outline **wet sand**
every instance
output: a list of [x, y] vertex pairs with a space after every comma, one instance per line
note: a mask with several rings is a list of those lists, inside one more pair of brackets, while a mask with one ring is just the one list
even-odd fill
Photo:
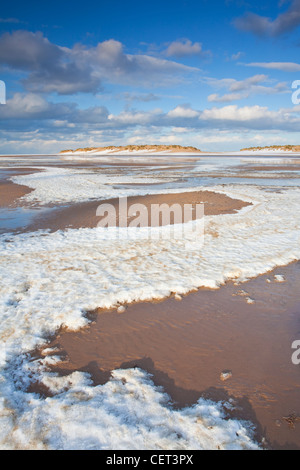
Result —
[[[116, 226], [120, 226], [119, 213], [119, 199], [99, 200], [64, 205], [54, 204], [39, 207], [39, 202], [30, 203], [21, 198], [33, 191], [29, 187], [13, 183], [10, 178], [17, 175], [30, 174], [43, 171], [43, 166], [39, 164], [40, 168], [20, 167], [2, 168], [0, 176], [0, 209], [8, 209], [7, 218], [5, 212], [2, 212], [1, 233], [12, 232], [18, 233], [36, 231], [42, 229], [51, 231], [64, 230], [68, 228], [95, 228], [103, 218], [95, 214], [100, 204], [111, 204], [116, 210]], [[185, 204], [191, 204], [191, 208], [189, 220], [194, 220], [202, 215], [201, 211], [197, 214], [196, 207], [200, 204], [204, 204], [204, 215], [233, 214], [249, 204], [239, 200], [232, 199], [226, 195], [203, 190], [183, 193], [136, 196], [128, 198], [128, 209], [134, 204], [143, 204], [148, 214], [148, 221], [143, 225], [154, 226], [161, 226], [167, 223], [160, 214], [158, 223], [153, 216], [153, 206], [164, 204], [172, 205], [179, 204], [183, 210]], [[97, 173], [103, 171], [103, 167], [97, 163], [89, 162], [85, 165], [69, 164], [54, 165], [64, 168], [79, 168], [88, 167]], [[182, 167], [169, 163], [170, 169], [185, 170], [190, 169], [190, 163], [184, 162]], [[13, 210], [19, 208], [29, 209], [33, 207], [37, 210], [21, 213], [17, 212], [14, 214]], [[156, 183], [148, 185], [139, 184], [125, 185], [144, 188], [148, 187], [155, 188]], [[136, 216], [127, 217], [127, 226], [139, 216], [139, 211]], [[171, 224], [175, 223], [173, 211], [171, 212], [169, 222]], [[123, 163], [118, 163], [118, 171], [122, 172]], [[146, 171], [156, 171], [155, 165], [151, 168]], [[137, 163], [142, 167], [144, 163]]]
[[[92, 375], [95, 384], [105, 383], [109, 378], [112, 369], [138, 366], [151, 373], [156, 384], [164, 387], [176, 406], [181, 407], [194, 404], [201, 395], [218, 401], [232, 397], [239, 408], [231, 415], [251, 420], [257, 427], [258, 435], [266, 437], [269, 448], [300, 449], [300, 423], [294, 417], [300, 416], [300, 367], [293, 364], [291, 360], [292, 352], [291, 345], [293, 341], [300, 338], [300, 301], [299, 296], [300, 264], [299, 262], [239, 285], [229, 283], [217, 290], [201, 289], [186, 296], [179, 301], [172, 297], [162, 302], [137, 303], [128, 306], [122, 315], [115, 310], [90, 312], [91, 324], [86, 328], [76, 332], [61, 331], [46, 347], [59, 347], [63, 360], [53, 370], [63, 376], [75, 370], [87, 371]], [[223, 382], [220, 373], [231, 370], [232, 376]], [[284, 275], [285, 282], [276, 281], [274, 274]], [[255, 303], [247, 303], [251, 298]]]
[[0, 207], [2, 208], [9, 207], [13, 207], [17, 205], [18, 203], [18, 199], [28, 194], [32, 191], [31, 189], [27, 187], [22, 185], [18, 185], [11, 182], [0, 182]]
[[26, 174], [27, 175], [37, 172], [41, 170], [31, 168], [19, 168], [1, 169], [0, 184], [0, 208], [11, 207], [16, 207], [24, 204], [19, 199], [33, 191], [32, 189], [26, 186], [13, 183], [10, 179], [13, 176], [22, 175]]
[[[151, 216], [151, 210], [154, 204], [169, 204], [167, 205], [179, 204], [183, 210], [185, 204], [191, 204], [195, 212], [191, 211], [191, 220], [195, 220], [197, 213], [196, 208], [197, 204], [204, 204], [204, 215], [232, 214], [249, 205], [244, 201], [233, 199], [225, 195], [207, 191], [194, 191], [190, 192], [169, 194], [160, 194], [141, 196], [135, 196], [127, 198], [128, 208], [134, 204], [143, 204], [148, 213], [148, 226], [160, 226], [164, 225], [164, 221], [162, 217], [159, 218], [158, 225]], [[69, 207], [55, 210], [46, 216], [42, 216], [26, 229], [32, 231], [40, 229], [49, 229], [50, 231], [63, 230], [67, 228], [95, 228], [102, 218], [96, 215], [97, 208], [101, 204], [111, 204], [116, 210], [116, 226], [119, 226], [120, 221], [119, 216], [119, 198], [75, 204]], [[127, 222], [128, 224], [140, 215], [138, 211], [136, 216], [128, 217]], [[174, 214], [170, 213], [170, 223], [174, 224]]]
[[300, 166], [299, 162], [296, 166], [296, 164], [287, 165], [285, 166], [281, 165], [273, 166], [267, 165], [269, 166], [247, 166], [246, 169], [248, 171], [259, 171], [257, 172], [263, 171], [261, 172], [268, 171], [273, 171], [271, 172], [278, 171], [295, 171], [299, 172], [300, 170]]

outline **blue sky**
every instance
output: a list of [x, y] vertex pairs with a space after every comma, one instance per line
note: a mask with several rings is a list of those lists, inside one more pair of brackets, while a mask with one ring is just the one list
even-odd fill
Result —
[[50, 2], [28, 2], [10, 1], [0, 7], [0, 79], [6, 82], [7, 103], [0, 106], [0, 153], [53, 153], [65, 148], [89, 146], [137, 144], [169, 144], [192, 145], [207, 151], [237, 150], [246, 146], [282, 144], [299, 144], [300, 106], [292, 102], [292, 82], [300, 79], [300, 0], [257, 1], [229, 0], [219, 1], [197, 0], [108, 1], [63, 2], [55, 0]]

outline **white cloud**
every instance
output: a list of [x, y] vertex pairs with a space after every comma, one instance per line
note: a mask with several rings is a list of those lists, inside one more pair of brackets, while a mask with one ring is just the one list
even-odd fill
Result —
[[27, 31], [15, 31], [11, 33], [5, 33], [0, 38], [0, 65], [4, 65], [13, 70], [20, 70], [26, 72], [28, 76], [22, 81], [25, 88], [33, 92], [44, 92], [48, 93], [55, 92], [59, 94], [74, 94], [80, 92], [95, 93], [102, 89], [102, 82], [140, 86], [169, 85], [180, 82], [182, 78], [191, 73], [200, 72], [197, 68], [184, 65], [170, 60], [144, 55], [125, 54], [122, 42], [111, 39], [99, 43], [94, 47], [87, 47], [77, 43], [73, 48], [62, 47], [50, 42], [41, 32], [35, 33]]
[[124, 111], [117, 115], [111, 114], [107, 117], [112, 125], [116, 125], [129, 126], [133, 125], [135, 126], [151, 124], [156, 117], [161, 115], [162, 111], [159, 109], [155, 109], [149, 112], [137, 111]]
[[243, 94], [237, 93], [226, 94], [222, 96], [218, 95], [220, 94], [214, 93], [215, 94], [210, 94], [207, 98], [208, 102], [220, 102], [218, 103], [230, 102], [242, 99], [242, 98], [246, 96], [241, 95]]
[[296, 72], [300, 71], [300, 64], [291, 62], [257, 62], [253, 63], [245, 64], [245, 65], [253, 67], [259, 67], [269, 69], [282, 71], [287, 72]]
[[62, 118], [65, 114], [70, 115], [75, 110], [75, 105], [71, 103], [57, 103], [55, 104], [47, 101], [45, 97], [29, 92], [31, 93], [17, 93], [10, 99], [8, 99], [6, 105], [1, 108], [0, 119], [2, 122], [2, 127], [4, 126], [4, 122], [8, 120], [22, 120], [30, 123], [31, 120], [36, 119], [41, 120], [45, 119], [47, 120], [57, 118]]
[[216, 107], [209, 109], [204, 110], [201, 114], [200, 119], [203, 120], [208, 120], [241, 121], [250, 121], [259, 119], [272, 118], [277, 117], [277, 112], [269, 111], [267, 107], [261, 107], [257, 105], [253, 106], [245, 106], [240, 108], [236, 105], [230, 105], [222, 108], [218, 108]]
[[244, 99], [257, 94], [268, 95], [290, 92], [290, 89], [285, 82], [279, 82], [275, 85], [269, 86], [264, 85], [271, 82], [266, 75], [256, 75], [240, 81], [233, 79], [208, 79], [207, 82], [215, 88], [225, 88], [230, 92], [221, 96], [215, 92], [207, 97], [209, 102], [219, 102], [221, 103]]
[[170, 43], [165, 52], [166, 55], [170, 57], [174, 56], [175, 57], [180, 58], [195, 55], [201, 55], [203, 52], [201, 43], [197, 42], [191, 43], [193, 42], [188, 39], [183, 39], [185, 40], [177, 40]]
[[187, 106], [177, 106], [177, 107], [173, 109], [167, 113], [167, 116], [171, 118], [194, 118], [199, 116], [199, 112]]
[[201, 110], [194, 109], [190, 106], [181, 104], [167, 111], [157, 108], [148, 111], [134, 110], [126, 110], [119, 113], [110, 113], [106, 107], [98, 106], [82, 109], [73, 103], [55, 103], [49, 102], [42, 96], [31, 93], [27, 94], [16, 93], [1, 110], [0, 116], [1, 126], [0, 134], [1, 148], [7, 150], [9, 143], [16, 152], [35, 146], [35, 151], [56, 146], [56, 151], [66, 148], [85, 146], [114, 145], [137, 141], [144, 143], [155, 142], [174, 142], [183, 139], [186, 145], [191, 144], [194, 136], [200, 132], [213, 135], [220, 136], [220, 132], [231, 132], [237, 135], [247, 132], [276, 132], [278, 136], [284, 132], [295, 135], [299, 135], [300, 121], [300, 106], [272, 110], [265, 106], [246, 106], [228, 105], [219, 107], [215, 106]]
[[237, 28], [241, 30], [251, 32], [260, 36], [271, 36], [275, 37], [285, 33], [290, 32], [295, 29], [300, 25], [300, 0], [293, 0], [291, 3], [289, 8], [284, 12], [278, 15], [275, 20], [252, 13], [248, 13], [244, 16], [235, 20], [234, 22]]

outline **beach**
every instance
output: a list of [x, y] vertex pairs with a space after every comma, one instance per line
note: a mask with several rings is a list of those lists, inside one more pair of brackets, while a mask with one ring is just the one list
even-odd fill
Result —
[[[297, 414], [299, 399], [299, 382], [292, 363], [288, 364], [291, 345], [299, 328], [299, 299], [297, 295], [297, 285], [299, 285], [300, 265], [296, 263], [284, 268], [279, 269], [239, 286], [229, 283], [216, 292], [205, 290], [194, 292], [178, 300], [173, 296], [163, 301], [131, 304], [122, 315], [116, 310], [91, 312], [92, 324], [80, 332], [61, 331], [46, 348], [58, 348], [64, 358], [59, 365], [53, 366], [53, 371], [65, 376], [78, 369], [91, 374], [94, 384], [105, 384], [113, 369], [139, 367], [153, 375], [154, 384], [164, 387], [177, 408], [193, 405], [200, 396], [215, 400], [234, 400], [237, 406], [232, 415], [255, 422], [260, 440], [265, 437], [270, 447], [283, 448], [298, 448], [300, 431], [296, 421], [294, 427], [289, 426], [287, 418]], [[284, 276], [284, 283], [276, 281], [275, 275]], [[222, 381], [222, 373], [228, 371], [230, 377]], [[250, 295], [254, 303], [247, 303]], [[43, 357], [42, 349], [39, 357]]]
[[[0, 157], [1, 189], [0, 229], [2, 276], [0, 293], [2, 317], [1, 336], [2, 448], [59, 449], [85, 448], [106, 449], [296, 449], [300, 448], [299, 367], [292, 362], [292, 343], [300, 338], [299, 293], [300, 268], [299, 217], [300, 171], [299, 157], [288, 155], [242, 155], [132, 156], [131, 163], [126, 156], [76, 155]], [[118, 216], [115, 225], [107, 228], [99, 227], [98, 207], [105, 203], [118, 212], [121, 198], [126, 198], [128, 207], [141, 206], [150, 214], [153, 205], [189, 207], [193, 215], [198, 204], [205, 210], [199, 218], [192, 216], [185, 222], [187, 239], [169, 234], [168, 227], [181, 225], [171, 218], [167, 224], [161, 218], [154, 226], [156, 238], [151, 238], [145, 227], [132, 227], [136, 212], [127, 216], [128, 226], [121, 226]], [[198, 228], [198, 238], [191, 237]]]

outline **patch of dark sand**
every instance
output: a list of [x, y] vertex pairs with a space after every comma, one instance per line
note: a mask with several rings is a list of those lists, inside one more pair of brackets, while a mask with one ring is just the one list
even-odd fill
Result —
[[296, 171], [300, 172], [300, 164], [298, 163], [292, 163], [294, 164], [286, 165], [272, 165], [272, 166], [267, 164], [262, 166], [257, 166], [241, 165], [234, 168], [243, 171], [248, 171], [255, 172], [259, 171], [263, 172], [274, 171]]
[[[240, 200], [230, 198], [224, 194], [207, 191], [195, 191], [169, 194], [160, 194], [141, 196], [135, 196], [127, 198], [127, 204], [128, 208], [136, 204], [141, 204], [146, 208], [148, 216], [148, 226], [164, 225], [164, 219], [160, 217], [157, 225], [151, 214], [151, 210], [155, 204], [166, 204], [170, 206], [174, 204], [179, 204], [183, 210], [185, 204], [191, 204], [192, 207], [190, 220], [194, 220], [197, 215], [196, 206], [199, 204], [204, 204], [204, 214], [209, 215], [232, 214], [251, 204]], [[50, 231], [63, 230], [67, 228], [94, 228], [101, 221], [102, 217], [96, 215], [97, 209], [101, 204], [110, 204], [116, 209], [116, 226], [120, 225], [119, 210], [119, 198], [106, 200], [87, 202], [78, 204], [74, 204], [66, 208], [58, 208], [45, 217], [42, 216], [27, 228], [28, 232], [40, 229], [49, 229]], [[137, 211], [136, 216], [128, 217], [127, 222], [129, 223], [139, 216], [139, 211]], [[170, 223], [174, 224], [174, 215], [171, 211]]]
[[11, 182], [4, 183], [0, 182], [0, 206], [1, 208], [10, 207], [14, 206], [15, 208], [18, 204], [18, 199], [30, 193], [32, 190], [26, 186], [15, 184]]
[[19, 199], [33, 191], [32, 189], [24, 185], [20, 185], [12, 182], [10, 179], [11, 177], [19, 175], [27, 175], [35, 173], [42, 171], [42, 170], [31, 168], [29, 167], [25, 168], [21, 168], [14, 167], [10, 168], [0, 169], [0, 207], [3, 208], [16, 207], [20, 207], [27, 204]]
[[195, 163], [202, 159], [197, 156], [193, 157], [192, 156], [176, 155], [169, 156], [163, 155], [136, 155], [126, 156], [116, 155], [112, 156], [108, 155], [97, 155], [85, 157], [80, 158], [76, 155], [76, 159], [72, 159], [61, 157], [61, 163], [67, 166], [72, 165], [72, 166], [93, 165], [101, 165], [122, 166], [126, 167], [131, 166], [162, 166], [160, 165], [174, 166], [174, 164], [187, 164]]

